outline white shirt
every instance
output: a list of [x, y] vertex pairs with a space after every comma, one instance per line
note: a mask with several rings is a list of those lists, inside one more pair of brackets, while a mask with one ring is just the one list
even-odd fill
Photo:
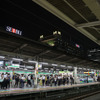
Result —
[[7, 74], [6, 75], [5, 73], [4, 78], [7, 78]]
[[32, 77], [28, 76], [28, 80], [32, 79], [30, 78]]
[[25, 80], [25, 77], [20, 78], [23, 80]]
[[42, 79], [45, 80], [45, 76], [43, 76]]

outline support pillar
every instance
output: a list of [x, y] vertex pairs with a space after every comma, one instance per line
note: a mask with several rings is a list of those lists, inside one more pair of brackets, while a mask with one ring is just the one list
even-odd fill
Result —
[[74, 83], [77, 84], [77, 67], [74, 67]]
[[35, 75], [34, 84], [34, 88], [38, 88], [37, 87], [38, 83], [37, 85], [37, 80], [38, 68], [38, 62], [36, 62], [35, 65]]

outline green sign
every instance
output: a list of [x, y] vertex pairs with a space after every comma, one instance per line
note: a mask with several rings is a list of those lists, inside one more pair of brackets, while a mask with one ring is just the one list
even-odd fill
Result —
[[48, 73], [42, 72], [38, 72], [38, 74], [42, 74], [47, 75], [47, 74], [51, 74], [53, 73]]
[[62, 73], [60, 74], [65, 73], [69, 73], [69, 71], [59, 71], [59, 73]]
[[[20, 71], [14, 71], [15, 73], [26, 74], [33, 74], [33, 72]], [[0, 70], [0, 72], [5, 73], [5, 72], [9, 72], [9, 73], [13, 71], [9, 70]]]

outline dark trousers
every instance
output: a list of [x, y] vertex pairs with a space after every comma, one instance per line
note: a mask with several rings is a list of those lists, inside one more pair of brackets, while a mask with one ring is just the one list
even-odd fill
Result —
[[42, 80], [42, 84], [44, 87], [45, 80]]
[[54, 81], [54, 85], [56, 86], [57, 85], [57, 81]]
[[60, 78], [58, 81], [58, 86], [60, 86], [61, 82]]

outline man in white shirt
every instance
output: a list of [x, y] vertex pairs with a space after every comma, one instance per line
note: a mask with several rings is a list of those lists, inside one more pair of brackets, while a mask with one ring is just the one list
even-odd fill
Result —
[[31, 78], [30, 73], [27, 77], [27, 86], [30, 85], [31, 87]]
[[45, 83], [45, 75], [43, 75], [42, 78], [42, 84], [44, 87]]

